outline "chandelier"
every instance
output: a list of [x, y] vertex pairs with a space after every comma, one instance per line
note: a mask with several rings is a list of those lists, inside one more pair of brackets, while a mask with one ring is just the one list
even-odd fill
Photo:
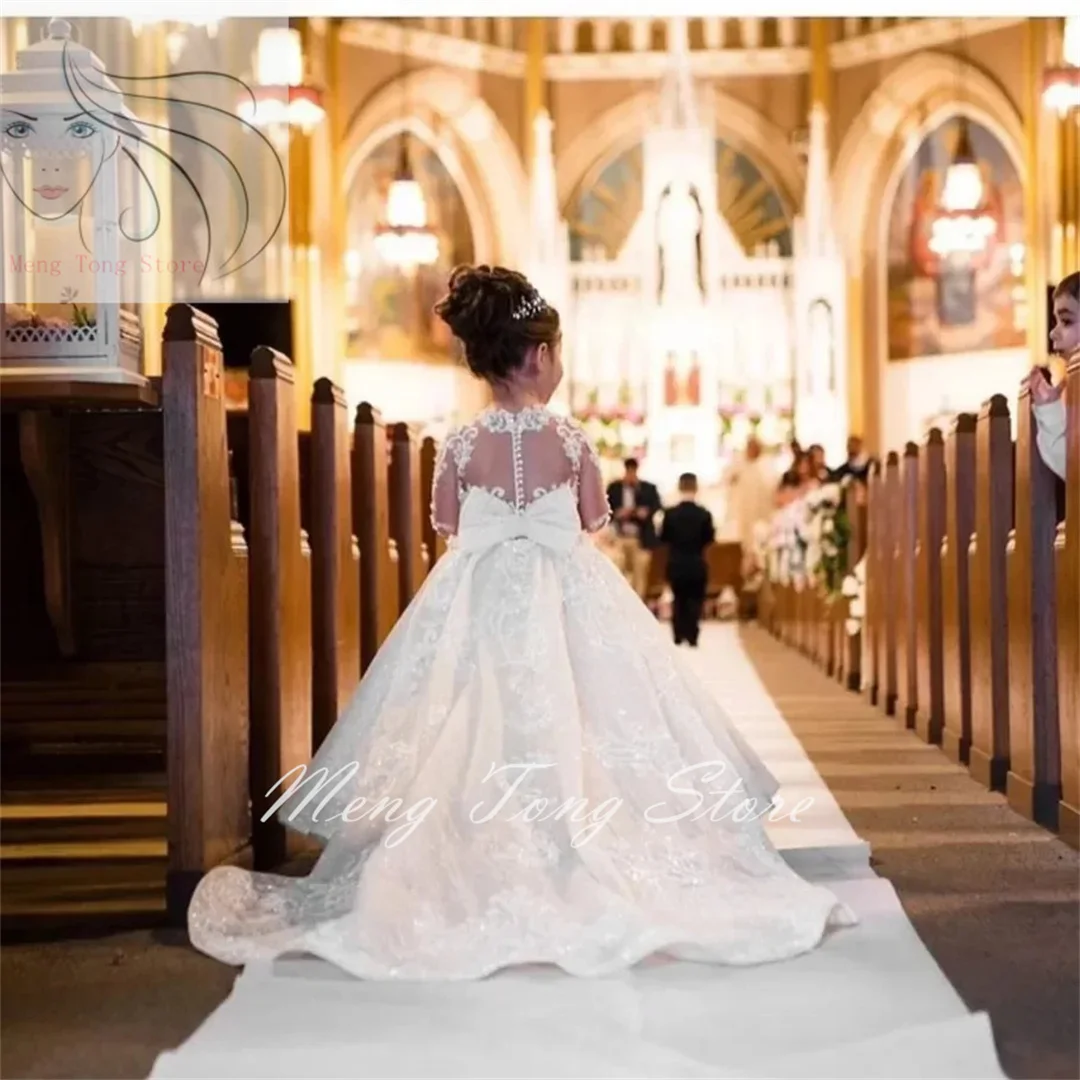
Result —
[[321, 91], [305, 81], [303, 47], [299, 30], [288, 27], [272, 27], [261, 30], [255, 57], [256, 84], [252, 89], [252, 97], [245, 97], [237, 111], [245, 121], [283, 136], [293, 127], [309, 134], [325, 117]]
[[1064, 116], [1074, 109], [1080, 109], [1080, 17], [1070, 16], [1065, 18], [1063, 49], [1063, 64], [1046, 70], [1044, 77], [1043, 102], [1046, 107]]
[[988, 206], [984, 181], [972, 146], [969, 123], [966, 117], [960, 116], [956, 148], [946, 174], [937, 213], [932, 223], [929, 249], [941, 259], [969, 259], [983, 253], [998, 231], [998, 222]]
[[435, 263], [439, 254], [438, 238], [428, 227], [426, 201], [420, 184], [414, 177], [409, 159], [407, 133], [401, 132], [397, 169], [389, 188], [383, 218], [375, 230], [375, 248], [380, 260], [406, 271]]

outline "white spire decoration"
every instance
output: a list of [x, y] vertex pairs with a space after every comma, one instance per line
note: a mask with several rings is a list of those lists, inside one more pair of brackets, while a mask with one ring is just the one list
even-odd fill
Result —
[[802, 213], [795, 223], [795, 292], [798, 333], [796, 351], [796, 434], [802, 444], [821, 443], [829, 460], [842, 460], [848, 428], [847, 403], [847, 341], [846, 270], [834, 225], [830, 177], [828, 138], [828, 113], [820, 102], [813, 104], [810, 113], [805, 195]]
[[830, 186], [828, 138], [828, 116], [823, 104], [815, 103], [811, 110], [810, 121], [805, 198], [803, 211], [806, 246], [806, 254], [812, 257], [825, 258], [836, 256], [838, 250], [833, 220]]
[[[533, 119], [533, 154], [529, 172], [529, 217], [525, 256], [526, 274], [545, 299], [562, 313], [565, 320], [569, 317], [570, 248], [568, 227], [560, 214], [553, 146], [553, 123], [548, 111], [541, 109]], [[551, 405], [558, 411], [569, 412], [568, 390], [570, 379], [565, 379]], [[569, 370], [572, 363], [573, 345], [568, 342], [564, 349], [564, 363]]]
[[691, 69], [687, 18], [681, 17], [668, 19], [667, 46], [668, 66], [661, 83], [659, 119], [661, 128], [666, 130], [698, 128], [698, 111]]
[[561, 241], [566, 232], [566, 226], [560, 219], [553, 148], [553, 123], [547, 110], [540, 110], [535, 117], [533, 127], [533, 157], [530, 170], [530, 215], [531, 229], [529, 263], [535, 266], [547, 266], [560, 261], [564, 253], [561, 249]]

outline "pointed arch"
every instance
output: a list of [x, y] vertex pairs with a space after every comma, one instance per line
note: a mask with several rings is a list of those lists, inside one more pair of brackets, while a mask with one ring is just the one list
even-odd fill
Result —
[[888, 383], [902, 374], [888, 371], [887, 234], [889, 217], [902, 172], [926, 135], [951, 116], [965, 115], [993, 133], [1015, 165], [1022, 184], [1026, 183], [1023, 123], [1017, 108], [1000, 86], [976, 67], [950, 54], [928, 51], [910, 57], [890, 72], [870, 95], [843, 138], [833, 169], [832, 189], [839, 239], [846, 258], [852, 294], [862, 301], [852, 306], [850, 362], [855, 368], [851, 382], [862, 385], [863, 432], [870, 448], [879, 453], [896, 447], [885, 444], [885, 401], [891, 392]]
[[891, 193], [884, 190], [888, 183], [895, 192], [900, 159], [911, 156], [923, 136], [950, 115], [966, 114], [990, 130], [1004, 146], [1024, 180], [1024, 132], [1020, 114], [1003, 90], [979, 69], [951, 55], [926, 51], [910, 58], [885, 77], [865, 103], [844, 137], [832, 174], [835, 205], [845, 210], [837, 219], [846, 251], [857, 254], [868, 233], [880, 219], [883, 207], [891, 206]]
[[[657, 98], [656, 89], [642, 92], [603, 112], [575, 137], [557, 159], [557, 175], [560, 206], [565, 210], [576, 193], [590, 182], [608, 162], [640, 141], [646, 129], [644, 118], [653, 115]], [[719, 90], [714, 90], [711, 107], [716, 132], [749, 157], [779, 192], [788, 209], [794, 212], [800, 206], [804, 184], [803, 171], [787, 134], [755, 109]]]
[[[374, 95], [351, 121], [343, 139], [342, 156], [345, 166], [341, 182], [347, 194], [363, 161], [383, 140], [404, 129], [424, 141], [439, 157], [461, 192], [473, 235], [477, 260], [515, 265], [521, 258], [521, 246], [525, 239], [520, 228], [521, 208], [528, 205], [528, 183], [518, 150], [490, 107], [480, 96], [476, 82], [464, 73], [438, 68], [407, 73], [389, 83]], [[403, 115], [402, 101], [409, 101], [409, 115]]]

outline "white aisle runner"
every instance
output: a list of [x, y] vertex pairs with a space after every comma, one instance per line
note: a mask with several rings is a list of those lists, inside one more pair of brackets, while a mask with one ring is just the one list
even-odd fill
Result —
[[706, 625], [701, 648], [686, 659], [718, 696], [781, 783], [786, 806], [810, 796], [815, 802], [797, 823], [776, 827], [772, 838], [802, 875], [823, 880], [858, 913], [861, 925], [833, 934], [814, 952], [787, 962], [751, 968], [728, 968], [655, 960], [619, 977], [576, 980], [548, 968], [520, 969], [473, 983], [415, 984], [358, 982], [317, 961], [301, 958], [243, 970], [230, 996], [182, 1047], [158, 1058], [152, 1077], [391, 1077], [549, 1078], [564, 1077], [1003, 1078], [986, 1015], [970, 1013], [920, 942], [889, 883], [870, 871], [867, 846], [858, 839], [759, 680], [732, 626]]

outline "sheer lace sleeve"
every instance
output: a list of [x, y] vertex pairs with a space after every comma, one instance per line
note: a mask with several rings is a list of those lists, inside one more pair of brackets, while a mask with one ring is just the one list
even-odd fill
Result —
[[573, 466], [578, 495], [578, 508], [581, 522], [586, 531], [596, 533], [607, 524], [610, 518], [610, 512], [598, 456], [583, 428], [575, 420], [561, 419], [556, 423], [566, 454]]
[[455, 535], [458, 528], [460, 501], [459, 489], [460, 483], [460, 432], [452, 431], [440, 446], [436, 459], [431, 494], [431, 521], [436, 532], [447, 538]]
[[610, 519], [610, 511], [598, 457], [592, 444], [586, 437], [584, 441], [584, 451], [581, 462], [579, 477], [578, 505], [582, 524], [589, 533], [597, 532], [607, 525]]

